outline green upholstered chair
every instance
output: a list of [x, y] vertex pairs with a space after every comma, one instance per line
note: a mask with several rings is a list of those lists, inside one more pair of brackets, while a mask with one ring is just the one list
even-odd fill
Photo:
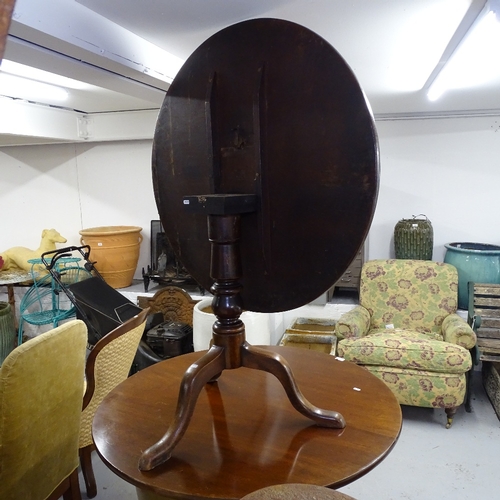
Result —
[[84, 379], [87, 333], [86, 325], [81, 320], [73, 320], [38, 336], [16, 348], [7, 356], [0, 369], [0, 499], [5, 500], [30, 500], [55, 499], [64, 495], [64, 499], [81, 499], [78, 481], [78, 442]]
[[336, 334], [338, 338], [338, 355], [348, 360], [364, 366], [388, 385], [397, 397], [400, 404], [445, 409], [447, 416], [447, 428], [451, 426], [453, 417], [457, 409], [464, 401], [466, 393], [466, 375], [472, 366], [470, 351], [476, 344], [476, 335], [464, 319], [457, 314], [458, 276], [456, 268], [452, 265], [430, 261], [395, 259], [391, 260], [373, 260], [365, 263], [361, 272], [360, 297], [358, 306], [341, 316], [336, 326]]
[[354, 498], [343, 493], [325, 487], [308, 484], [286, 483], [262, 488], [245, 496], [241, 500], [355, 500]]
[[104, 398], [111, 390], [128, 377], [141, 338], [143, 334], [149, 309], [144, 309], [138, 314], [113, 330], [100, 339], [93, 348], [88, 357], [85, 370], [87, 384], [83, 401], [83, 410], [81, 416], [79, 446], [80, 464], [86, 486], [87, 496], [92, 499], [98, 493], [92, 466], [91, 454], [95, 447], [91, 432], [92, 422], [97, 408]]

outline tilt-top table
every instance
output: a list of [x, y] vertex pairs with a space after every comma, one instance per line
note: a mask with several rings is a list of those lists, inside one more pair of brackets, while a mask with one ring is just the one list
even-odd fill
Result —
[[185, 370], [201, 356], [199, 351], [162, 362], [139, 372], [122, 383], [106, 397], [96, 413], [93, 428], [93, 435], [98, 454], [115, 473], [138, 488], [139, 498], [204, 499], [236, 500], [253, 491], [273, 484], [290, 483], [304, 483], [337, 488], [347, 484], [365, 474], [383, 460], [393, 447], [400, 433], [402, 419], [400, 407], [391, 391], [379, 380], [361, 367], [325, 354], [291, 347], [261, 347], [268, 352], [282, 354], [288, 362], [303, 393], [313, 404], [340, 411], [348, 423], [344, 429], [320, 428], [293, 408], [278, 380], [266, 372], [245, 368], [224, 371], [217, 382], [206, 385], [200, 395], [188, 429], [174, 450], [169, 460], [151, 471], [139, 471], [138, 464], [142, 451], [158, 440], [174, 417], [179, 385]]
[[244, 310], [269, 313], [290, 310], [311, 302], [333, 285], [351, 262], [366, 238], [375, 209], [378, 187], [378, 145], [373, 119], [361, 88], [347, 63], [325, 40], [303, 26], [277, 19], [251, 19], [223, 29], [202, 43], [185, 62], [169, 88], [158, 117], [153, 146], [153, 187], [160, 217], [172, 250], [195, 280], [214, 294], [212, 306], [215, 316], [210, 350], [162, 362], [136, 375], [114, 391], [96, 414], [95, 440], [99, 453], [112, 469], [141, 489], [173, 498], [208, 498], [235, 499], [261, 487], [280, 482], [305, 482], [339, 487], [366, 472], [386, 455], [397, 438], [401, 423], [399, 407], [389, 389], [361, 368], [335, 361], [332, 357], [283, 348], [256, 348], [245, 341], [245, 327], [239, 316]]
[[331, 287], [353, 259], [365, 239], [374, 212], [378, 188], [378, 151], [375, 127], [363, 93], [349, 67], [331, 45], [310, 30], [290, 22], [273, 19], [251, 19], [223, 29], [200, 45], [183, 65], [168, 90], [158, 118], [153, 145], [153, 185], [160, 217], [172, 249], [194, 279], [214, 295], [212, 306], [215, 316], [211, 350], [187, 371], [180, 387], [176, 416], [160, 440], [144, 451], [138, 467], [147, 472], [168, 460], [187, 428], [198, 396], [206, 383], [218, 377], [224, 370], [244, 367], [273, 373], [281, 383], [295, 409], [320, 426], [341, 429], [347, 425], [343, 415], [335, 409], [326, 410], [311, 404], [301, 393], [282, 357], [270, 357], [245, 342], [245, 329], [240, 317], [242, 311], [271, 312], [285, 311], [309, 303]]

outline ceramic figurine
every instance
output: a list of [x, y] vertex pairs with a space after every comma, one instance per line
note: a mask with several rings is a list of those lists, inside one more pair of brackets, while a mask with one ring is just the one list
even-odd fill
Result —
[[66, 243], [66, 238], [62, 237], [59, 232], [54, 229], [44, 229], [42, 233], [40, 246], [37, 250], [32, 250], [25, 247], [13, 247], [5, 251], [0, 253], [0, 258], [2, 258], [4, 262], [2, 270], [23, 270], [27, 272], [31, 271], [31, 265], [27, 260], [39, 258], [45, 252], [56, 250], [56, 243]]

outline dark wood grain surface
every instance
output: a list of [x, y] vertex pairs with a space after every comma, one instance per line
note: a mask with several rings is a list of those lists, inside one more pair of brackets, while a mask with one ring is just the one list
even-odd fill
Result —
[[357, 254], [367, 235], [375, 209], [378, 190], [379, 167], [377, 134], [369, 106], [355, 75], [340, 54], [325, 40], [307, 28], [284, 20], [259, 18], [245, 21], [226, 27], [203, 42], [184, 63], [170, 86], [159, 114], [155, 131], [152, 161], [153, 184], [158, 211], [167, 237], [176, 255], [196, 281], [209, 290], [213, 282], [210, 273], [210, 246], [208, 241], [206, 215], [187, 210], [183, 198], [187, 196], [226, 195], [256, 195], [256, 210], [241, 216], [241, 294], [246, 310], [269, 312], [289, 310], [310, 302], [329, 289], [342, 275]]
[[138, 462], [142, 452], [161, 438], [174, 416], [180, 381], [187, 368], [201, 356], [200, 352], [191, 353], [156, 364], [130, 377], [108, 395], [96, 413], [93, 429], [94, 440], [99, 455], [116, 474], [140, 488], [176, 499], [239, 499], [251, 492], [270, 485], [284, 483], [305, 483], [336, 488], [355, 480], [376, 466], [391, 450], [399, 435], [402, 421], [400, 407], [390, 390], [379, 380], [364, 369], [351, 363], [340, 361], [326, 354], [289, 347], [265, 347], [283, 355], [290, 365], [300, 388], [310, 402], [322, 408], [341, 412], [347, 423], [345, 429], [319, 428], [292, 407], [280, 383], [269, 373], [245, 368], [224, 371], [217, 383], [207, 385], [200, 395], [187, 432], [176, 447], [170, 460], [151, 471], [143, 472], [138, 469]]

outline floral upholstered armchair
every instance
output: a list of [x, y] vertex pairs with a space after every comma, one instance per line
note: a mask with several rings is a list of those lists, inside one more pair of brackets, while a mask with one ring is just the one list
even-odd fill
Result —
[[364, 366], [388, 385], [397, 397], [400, 404], [445, 409], [447, 416], [447, 429], [451, 426], [453, 417], [457, 409], [464, 401], [466, 393], [466, 375], [472, 366], [470, 351], [476, 344], [476, 335], [466, 322], [457, 313], [458, 274], [455, 266], [431, 261], [395, 259], [391, 260], [374, 260], [366, 262], [362, 268], [359, 305], [342, 316], [337, 323], [338, 355], [348, 360]]

